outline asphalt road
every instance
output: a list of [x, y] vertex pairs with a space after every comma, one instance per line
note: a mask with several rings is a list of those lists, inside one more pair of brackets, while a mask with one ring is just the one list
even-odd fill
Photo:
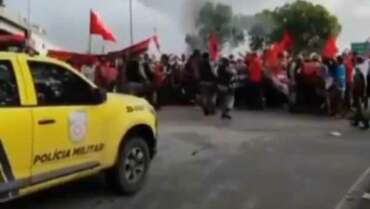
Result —
[[[98, 176], [39, 193], [5, 205], [0, 205], [1, 209], [160, 209], [264, 209], [268, 208], [281, 209], [327, 209], [334, 208], [355, 181], [370, 165], [370, 132], [362, 131], [350, 127], [347, 121], [307, 115], [293, 115], [283, 112], [255, 112], [241, 111], [235, 112], [233, 121], [222, 121], [217, 117], [204, 118], [197, 108], [179, 107], [169, 107], [160, 112], [161, 128], [158, 156], [153, 160], [149, 178], [144, 190], [135, 196], [129, 197], [117, 197], [104, 183], [103, 179]], [[340, 131], [343, 135], [339, 137], [331, 136], [330, 131]]]

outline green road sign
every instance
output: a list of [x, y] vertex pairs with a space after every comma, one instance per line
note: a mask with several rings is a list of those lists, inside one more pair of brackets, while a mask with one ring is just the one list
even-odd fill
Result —
[[370, 51], [370, 43], [368, 42], [364, 42], [362, 43], [352, 43], [351, 46], [352, 51], [359, 53], [357, 54], [362, 54], [369, 53]]

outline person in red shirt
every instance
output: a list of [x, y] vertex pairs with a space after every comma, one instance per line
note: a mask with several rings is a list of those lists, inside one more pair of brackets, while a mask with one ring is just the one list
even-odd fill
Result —
[[96, 70], [96, 74], [97, 84], [108, 91], [113, 91], [118, 77], [118, 70], [114, 67], [112, 63], [108, 61], [104, 61]]
[[253, 54], [250, 60], [249, 67], [250, 82], [251, 81], [257, 83], [261, 83], [262, 81], [263, 71], [262, 62], [260, 58], [259, 58], [257, 54]]
[[164, 92], [168, 76], [169, 70], [169, 59], [168, 55], [165, 54], [161, 56], [160, 62], [155, 65], [154, 70], [154, 80], [155, 96], [155, 100], [154, 98], [155, 103], [154, 105], [157, 110], [159, 110], [164, 99]]
[[263, 67], [262, 62], [259, 56], [255, 53], [253, 53], [248, 60], [249, 60], [249, 78], [252, 103], [252, 108], [255, 109], [260, 110], [264, 109], [263, 100], [262, 82], [263, 76]]

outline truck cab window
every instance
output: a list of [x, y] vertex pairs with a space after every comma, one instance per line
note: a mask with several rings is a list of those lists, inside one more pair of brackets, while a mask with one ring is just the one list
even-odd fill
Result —
[[92, 104], [92, 99], [93, 87], [77, 75], [70, 71], [60, 66], [52, 64], [39, 62], [29, 62], [29, 65], [34, 82], [35, 87], [38, 101], [38, 105], [44, 106], [57, 105], [75, 105]]
[[19, 94], [18, 90], [15, 76], [14, 71], [12, 65], [10, 61], [0, 61], [0, 107], [15, 106], [16, 106], [20, 105]]

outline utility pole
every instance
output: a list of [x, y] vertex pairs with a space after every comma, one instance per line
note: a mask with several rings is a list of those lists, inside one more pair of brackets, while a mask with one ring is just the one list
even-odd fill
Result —
[[4, 0], [0, 0], [0, 7], [5, 7], [5, 5]]
[[134, 43], [134, 34], [133, 29], [134, 31], [133, 26], [133, 4], [132, 0], [129, 0], [129, 12], [130, 18], [129, 16], [130, 22], [130, 42], [132, 46]]
[[28, 29], [31, 30], [31, 14], [32, 10], [31, 5], [31, 0], [28, 0], [27, 11], [27, 17], [28, 25]]
[[28, 21], [27, 28], [28, 26], [27, 30], [26, 43], [26, 48], [31, 47], [31, 40], [32, 28], [31, 17], [32, 13], [32, 9], [31, 0], [28, 0], [27, 11], [27, 23]]

